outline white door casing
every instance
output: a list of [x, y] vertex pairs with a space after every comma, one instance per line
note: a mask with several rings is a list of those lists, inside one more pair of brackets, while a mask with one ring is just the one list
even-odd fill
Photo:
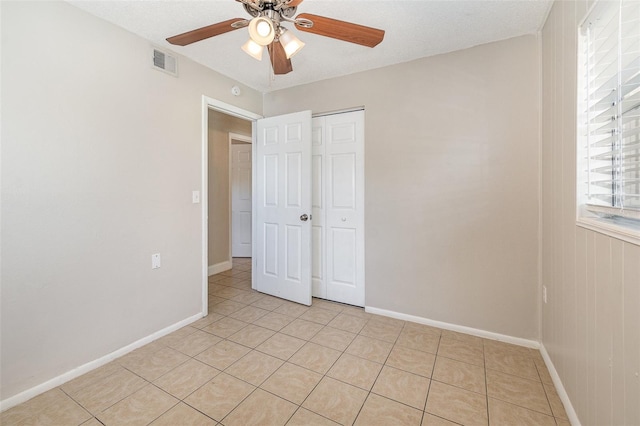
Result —
[[254, 161], [256, 173], [256, 192], [254, 209], [256, 220], [254, 256], [254, 275], [256, 290], [307, 305], [311, 305], [311, 111], [305, 111], [292, 114], [258, 120]]
[[364, 307], [364, 111], [350, 112], [314, 118], [313, 127], [313, 155], [312, 160], [313, 182], [313, 296]]
[[251, 231], [252, 213], [252, 147], [250, 143], [231, 143], [230, 148], [231, 163], [230, 167], [231, 173], [232, 245], [232, 257], [251, 257], [251, 252], [252, 246], [251, 241], [252, 235]]
[[208, 160], [209, 122], [209, 109], [215, 110], [229, 115], [251, 121], [252, 123], [252, 134], [255, 134], [256, 128], [256, 120], [262, 117], [258, 114], [203, 95], [201, 101], [201, 212], [201, 227], [202, 231], [201, 242], [201, 276], [202, 286], [201, 290], [202, 316], [208, 315], [208, 271], [209, 267], [208, 262], [208, 176], [209, 164]]

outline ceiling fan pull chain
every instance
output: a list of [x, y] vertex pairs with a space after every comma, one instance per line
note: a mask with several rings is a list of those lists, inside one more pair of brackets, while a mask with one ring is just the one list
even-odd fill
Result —
[[[272, 84], [275, 80], [275, 74], [273, 64], [271, 64], [268, 68], [267, 74], [268, 82], [268, 87], [270, 91], [273, 87]], [[271, 58], [270, 61], [272, 61]]]

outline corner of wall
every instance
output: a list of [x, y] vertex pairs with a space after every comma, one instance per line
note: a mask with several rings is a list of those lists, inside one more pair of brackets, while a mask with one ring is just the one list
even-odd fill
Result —
[[[543, 158], [543, 136], [543, 86], [542, 31], [543, 23], [536, 35], [538, 43], [538, 139], [538, 185], [537, 192], [538, 218], [538, 226], [537, 239], [538, 245], [537, 272], [538, 276], [537, 307], [537, 312], [538, 340], [542, 343], [543, 329], [542, 325], [543, 321], [542, 291], [543, 283], [543, 199], [542, 201], [543, 180], [542, 176], [543, 170], [543, 166], [542, 162]], [[551, 8], [550, 6], [544, 21], [545, 23]]]
[[561, 400], [570, 422], [574, 426], [580, 426], [581, 424], [576, 412], [567, 393], [556, 369], [542, 341], [539, 348], [542, 356], [557, 392]]

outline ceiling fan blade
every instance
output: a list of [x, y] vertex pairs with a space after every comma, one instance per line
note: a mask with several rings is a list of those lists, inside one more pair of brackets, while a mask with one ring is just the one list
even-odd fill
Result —
[[231, 31], [240, 28], [240, 26], [236, 27], [232, 26], [233, 23], [244, 21], [246, 19], [238, 18], [228, 20], [211, 25], [170, 37], [166, 39], [171, 44], [183, 46]]
[[382, 41], [384, 37], [385, 31], [352, 23], [316, 15], [305, 13], [297, 15], [296, 19], [307, 19], [313, 22], [313, 26], [309, 29], [299, 25], [295, 26], [299, 30], [337, 39], [370, 47], [374, 47]]
[[278, 75], [287, 74], [293, 70], [291, 60], [286, 58], [286, 54], [284, 48], [280, 42], [273, 42], [268, 45], [268, 50], [270, 57], [270, 61], [275, 74]]

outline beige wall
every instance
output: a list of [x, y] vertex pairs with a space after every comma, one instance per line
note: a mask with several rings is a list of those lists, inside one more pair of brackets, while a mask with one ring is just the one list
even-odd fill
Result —
[[542, 33], [543, 51], [542, 213], [543, 261], [542, 282], [548, 289], [548, 303], [542, 307], [542, 341], [551, 358], [582, 425], [640, 425], [640, 380], [637, 375], [640, 370], [640, 247], [576, 226], [575, 200], [576, 195], [576, 75], [577, 29], [592, 2], [584, 1], [560, 1], [555, 3]]
[[266, 116], [307, 109], [319, 112], [362, 106], [366, 108], [365, 162], [366, 306], [379, 308], [528, 339], [538, 339], [538, 135], [539, 131], [538, 98], [538, 42], [536, 36], [524, 36], [496, 43], [279, 91], [264, 96], [264, 111]]
[[[201, 205], [191, 203], [191, 191], [201, 189], [202, 94], [259, 114], [262, 109], [262, 95], [242, 85], [243, 96], [234, 98], [229, 91], [236, 82], [181, 57], [179, 79], [154, 70], [150, 66], [150, 43], [63, 2], [1, 2], [2, 201], [1, 210], [2, 242], [0, 375], [2, 379], [0, 399], [5, 399], [112, 352], [164, 328], [201, 312], [202, 258]], [[151, 271], [151, 253], [162, 254], [162, 268]]]
[[222, 262], [230, 261], [230, 215], [229, 148], [229, 133], [235, 133], [251, 137], [251, 121], [245, 120], [215, 111], [210, 110], [208, 124], [209, 136], [209, 173], [208, 177], [209, 205], [209, 230], [208, 249], [209, 265], [213, 266]]

